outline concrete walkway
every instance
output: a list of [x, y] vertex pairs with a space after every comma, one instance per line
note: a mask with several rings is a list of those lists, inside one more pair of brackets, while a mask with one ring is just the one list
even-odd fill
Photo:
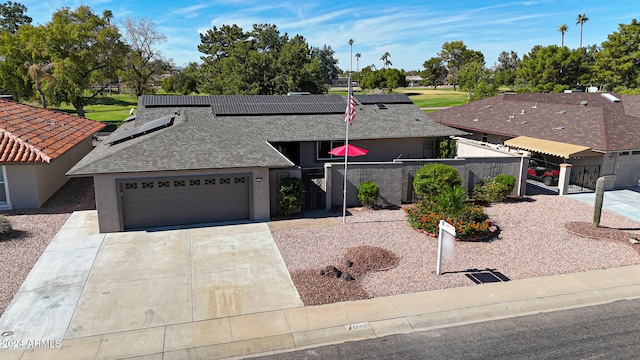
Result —
[[[640, 188], [636, 187], [634, 188], [605, 191], [603, 201], [603, 209], [620, 215], [628, 218], [636, 222], [640, 222]], [[593, 206], [595, 203], [595, 192], [586, 192], [584, 193], [580, 193], [565, 195], [569, 198], [582, 202], [587, 203]]]
[[[488, 284], [317, 306], [302, 306], [297, 295], [290, 292], [288, 275], [277, 278], [269, 267], [281, 268], [270, 247], [265, 223], [149, 233], [98, 234], [86, 230], [95, 226], [92, 212], [75, 213], [38, 262], [17, 296], [0, 320], [0, 345], [0, 359], [205, 359], [247, 356], [253, 354], [294, 350], [339, 342], [367, 339], [482, 321], [606, 303], [618, 300], [640, 298], [640, 265]], [[243, 248], [253, 241], [264, 244], [246, 252], [227, 239], [234, 236], [243, 238]], [[239, 294], [254, 287], [262, 290], [245, 298]], [[256, 269], [243, 265], [243, 258], [254, 264], [267, 261]], [[72, 237], [74, 229], [85, 237]], [[216, 234], [220, 235], [212, 241], [205, 241]], [[244, 291], [236, 283], [247, 284]], [[60, 270], [69, 266], [78, 270]], [[53, 277], [58, 283], [47, 283]], [[148, 236], [141, 242], [141, 234]], [[38, 305], [40, 300], [49, 305]]]

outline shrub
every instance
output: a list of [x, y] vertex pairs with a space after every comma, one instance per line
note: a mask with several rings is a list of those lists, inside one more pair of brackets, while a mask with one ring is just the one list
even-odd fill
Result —
[[426, 199], [420, 201], [412, 208], [407, 208], [406, 211], [408, 220], [413, 228], [421, 230], [431, 234], [437, 234], [439, 230], [439, 224], [440, 220], [444, 220], [455, 227], [457, 237], [462, 240], [477, 237], [488, 235], [490, 231], [490, 225], [487, 217], [482, 207], [465, 202], [463, 207], [454, 211], [449, 208], [443, 208], [439, 202]]
[[503, 184], [507, 186], [510, 194], [513, 190], [515, 185], [515, 177], [510, 175], [505, 174], [501, 174], [496, 176], [493, 180], [499, 183]]
[[503, 174], [497, 176], [494, 178], [487, 179], [481, 183], [475, 185], [472, 193], [474, 198], [477, 200], [489, 202], [489, 203], [500, 202], [511, 193], [515, 184], [515, 178], [512, 176]]
[[378, 201], [380, 188], [375, 182], [371, 181], [365, 181], [358, 186], [358, 192], [357, 196], [359, 200], [362, 204], [366, 206], [371, 207]]
[[453, 188], [462, 184], [462, 180], [456, 169], [448, 165], [437, 163], [432, 163], [423, 166], [422, 168], [417, 171], [413, 182], [413, 186], [416, 194], [423, 198], [434, 198], [438, 193], [450, 188]]
[[12, 226], [8, 218], [3, 215], [0, 215], [0, 237], [10, 234], [13, 231]]
[[301, 207], [303, 203], [303, 189], [302, 180], [298, 178], [286, 178], [280, 180], [278, 192], [279, 194], [279, 202], [281, 210], [288, 216]]

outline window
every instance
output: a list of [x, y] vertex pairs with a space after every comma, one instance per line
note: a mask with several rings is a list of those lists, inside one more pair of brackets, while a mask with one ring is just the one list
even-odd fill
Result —
[[219, 179], [219, 184], [229, 184], [231, 183], [230, 178], [223, 178]]
[[239, 178], [234, 178], [234, 183], [237, 184], [241, 183], [245, 183], [245, 180], [247, 180], [243, 177], [237, 177]]
[[189, 186], [197, 186], [201, 185], [201, 183], [200, 179], [191, 179], [193, 180], [189, 180]]
[[184, 187], [186, 184], [184, 180], [176, 180], [174, 181], [173, 182], [173, 186], [176, 187]]
[[215, 179], [205, 179], [204, 181], [205, 185], [215, 185], [216, 183]]
[[168, 181], [158, 181], [158, 187], [161, 188], [166, 188], [170, 186], [170, 182]]
[[346, 143], [343, 141], [317, 141], [317, 160], [328, 160], [336, 158], [343, 158], [341, 157], [337, 157], [328, 153], [331, 149], [344, 145]]
[[482, 133], [482, 140], [480, 141], [484, 142], [488, 142], [488, 134], [486, 133]]
[[125, 189], [136, 189], [138, 188], [138, 184], [136, 183], [125, 183]]
[[629, 155], [629, 151], [622, 151], [624, 152], [620, 152], [619, 155], [622, 156], [627, 156]]
[[632, 155], [640, 155], [640, 150], [634, 150], [633, 152], [632, 150]]
[[142, 188], [145, 189], [152, 188], [154, 187], [154, 183], [152, 182], [142, 182], [141, 185]]

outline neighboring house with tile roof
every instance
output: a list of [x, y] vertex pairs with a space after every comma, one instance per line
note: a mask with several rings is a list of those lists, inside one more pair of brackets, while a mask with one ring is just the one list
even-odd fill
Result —
[[429, 114], [436, 122], [472, 133], [471, 138], [493, 144], [503, 144], [509, 147], [527, 150], [536, 155], [549, 157], [552, 162], [573, 164], [572, 174], [577, 182], [577, 176], [585, 176], [586, 168], [595, 169], [588, 184], [594, 185], [596, 177], [607, 175], [615, 175], [615, 187], [639, 186], [640, 176], [640, 96], [611, 93], [578, 93], [567, 93], [504, 94]]
[[100, 123], [54, 110], [44, 109], [0, 98], [0, 163], [2, 170], [0, 177], [0, 209], [4, 210], [39, 207], [69, 179], [64, 175], [73, 165], [92, 150], [92, 135], [105, 126]]
[[[101, 232], [111, 232], [134, 228], [245, 219], [252, 220], [266, 220], [278, 212], [277, 182], [281, 177], [300, 176], [308, 187], [316, 187], [323, 179], [324, 163], [344, 161], [329, 154], [328, 150], [344, 144], [345, 130], [344, 114], [346, 106], [345, 98], [339, 95], [247, 96], [144, 96], [139, 98], [136, 119], [122, 126], [68, 172], [68, 176], [93, 176]], [[406, 95], [357, 95], [356, 118], [350, 128], [350, 143], [368, 149], [369, 154], [349, 161], [388, 161], [398, 158], [434, 158], [436, 139], [467, 134], [461, 131], [437, 124], [415, 106]], [[307, 188], [307, 197], [314, 190]]]

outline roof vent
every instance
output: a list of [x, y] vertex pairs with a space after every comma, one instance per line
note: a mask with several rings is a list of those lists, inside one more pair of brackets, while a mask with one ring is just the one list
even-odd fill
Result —
[[536, 109], [537, 107], [537, 102], [535, 102], [535, 104], [530, 108]]
[[527, 121], [521, 121], [520, 124], [523, 125], [527, 124]]
[[476, 122], [479, 120], [478, 118], [474, 118], [473, 121]]
[[566, 114], [567, 111], [565, 110], [559, 110], [561, 111], [557, 111], [556, 114], [560, 114], [561, 115]]
[[584, 101], [584, 100], [580, 102], [580, 106], [586, 106], [588, 105], [588, 101]]
[[483, 106], [486, 108], [490, 108], [493, 106], [490, 104]]
[[378, 109], [386, 109], [388, 108], [384, 105], [386, 104], [378, 103], [376, 105]]
[[565, 126], [558, 126], [553, 128], [555, 130], [564, 130], [565, 128]]
[[520, 114], [523, 115], [521, 114], [525, 114], [526, 111], [523, 109], [522, 109]]
[[461, 117], [461, 114], [459, 113], [454, 116], [458, 117]]
[[600, 95], [602, 96], [608, 100], [612, 102], [618, 102], [622, 101], [618, 98], [608, 93], [604, 93]]

